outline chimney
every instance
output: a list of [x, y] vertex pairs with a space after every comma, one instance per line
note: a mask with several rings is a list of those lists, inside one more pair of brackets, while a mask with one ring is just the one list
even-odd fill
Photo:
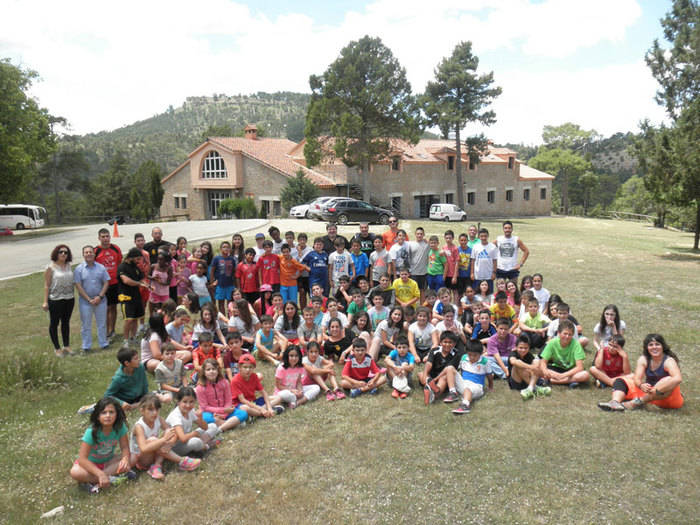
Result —
[[257, 140], [257, 126], [254, 124], [248, 124], [244, 129], [245, 137], [250, 140]]

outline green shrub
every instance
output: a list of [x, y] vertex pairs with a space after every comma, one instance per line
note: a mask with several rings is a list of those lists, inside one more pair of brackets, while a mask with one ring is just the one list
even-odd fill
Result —
[[225, 199], [220, 203], [219, 211], [221, 215], [232, 215], [239, 219], [256, 218], [257, 212], [253, 199], [247, 198], [243, 198], [241, 199]]
[[67, 384], [61, 373], [58, 358], [39, 353], [18, 353], [5, 357], [0, 363], [0, 391], [7, 391], [21, 388], [26, 390], [43, 389], [53, 389], [63, 387]]

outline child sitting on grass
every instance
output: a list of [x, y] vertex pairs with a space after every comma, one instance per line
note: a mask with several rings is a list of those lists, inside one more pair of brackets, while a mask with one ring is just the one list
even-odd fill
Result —
[[[306, 353], [302, 360], [302, 365], [306, 371], [306, 375], [302, 379], [302, 384], [307, 385], [318, 384], [321, 390], [325, 392], [327, 401], [331, 401], [343, 399], [346, 397], [344, 393], [336, 381], [334, 365], [333, 361], [325, 358], [320, 355], [320, 348], [317, 342], [312, 341], [307, 344]], [[330, 382], [330, 389], [326, 382], [326, 381]]]
[[[120, 365], [105, 393], [104, 397], [111, 397], [117, 400], [120, 404], [122, 409], [126, 411], [136, 407], [138, 403], [148, 392], [148, 382], [144, 365], [140, 363], [138, 351], [124, 347], [118, 351], [117, 356]], [[157, 394], [162, 403], [168, 403], [173, 399], [169, 393]]]
[[249, 354], [244, 354], [239, 361], [239, 367], [240, 371], [234, 378], [231, 384], [232, 396], [235, 403], [238, 403], [236, 408], [245, 411], [249, 416], [254, 417], [260, 416], [265, 417], [271, 417], [284, 411], [284, 407], [281, 406], [281, 399], [277, 396], [269, 397], [267, 393], [264, 389], [261, 380], [261, 376], [255, 373], [256, 361], [253, 355]]
[[[80, 483], [84, 483], [90, 493], [97, 493], [100, 489], [108, 487], [112, 481], [112, 476], [129, 472], [130, 464], [130, 455], [126, 417], [119, 403], [116, 399], [105, 396], [95, 406], [90, 416], [91, 428], [87, 429], [83, 435], [78, 459], [76, 459], [70, 471], [71, 477]], [[121, 451], [121, 456], [115, 456], [115, 450], [118, 445]]]
[[590, 374], [582, 367], [585, 356], [584, 350], [574, 336], [576, 329], [573, 323], [565, 319], [559, 321], [558, 336], [549, 341], [540, 355], [540, 369], [543, 378], [554, 384], [565, 384], [572, 388], [576, 388], [582, 383], [587, 383]]
[[352, 350], [350, 358], [346, 361], [342, 372], [341, 387], [350, 391], [350, 397], [354, 398], [364, 393], [368, 392], [372, 395], [377, 394], [379, 387], [386, 383], [386, 375], [379, 368], [374, 361], [367, 353], [367, 344], [362, 338], [355, 338], [352, 342]]
[[217, 360], [209, 358], [204, 361], [198, 383], [195, 389], [199, 405], [202, 412], [202, 418], [207, 424], [215, 423], [221, 432], [232, 429], [249, 418], [245, 411], [235, 408], [232, 396], [230, 383], [224, 376]]
[[538, 360], [531, 352], [531, 345], [530, 340], [527, 334], [521, 334], [518, 338], [516, 347], [509, 355], [507, 361], [510, 372], [508, 379], [508, 383], [511, 390], [519, 390], [523, 400], [528, 400], [536, 396], [543, 396], [551, 394], [551, 387], [545, 386], [537, 386], [536, 383], [541, 376]]
[[142, 416], [134, 425], [130, 441], [131, 465], [141, 470], [148, 470], [148, 474], [154, 479], [159, 480], [164, 478], [162, 466], [165, 459], [177, 463], [181, 470], [194, 470], [199, 466], [200, 460], [187, 457], [182, 457], [174, 453], [171, 449], [178, 439], [174, 429], [169, 426], [159, 413], [161, 406], [160, 400], [153, 394], [148, 394], [141, 400], [139, 407]]
[[[389, 353], [385, 360], [388, 376], [392, 381], [392, 397], [403, 399], [407, 397], [412, 381], [411, 375], [415, 367], [415, 360], [414, 355], [409, 352], [409, 346], [408, 339], [404, 336], [398, 336], [396, 344], [396, 348]], [[400, 385], [404, 388], [399, 389], [399, 384], [394, 385], [394, 379], [399, 383], [405, 383], [405, 385]]]
[[155, 370], [155, 380], [158, 386], [161, 391], [170, 392], [173, 396], [184, 384], [184, 366], [182, 360], [176, 358], [176, 348], [170, 343], [166, 343], [162, 348], [162, 360]]
[[273, 329], [274, 321], [272, 317], [268, 315], [264, 315], [260, 318], [262, 327], [256, 334], [253, 355], [257, 357], [268, 361], [277, 366], [281, 357], [282, 352], [286, 349], [287, 341], [283, 336]]
[[471, 412], [471, 402], [480, 399], [484, 394], [484, 388], [486, 380], [488, 380], [488, 390], [493, 391], [493, 376], [490, 364], [485, 357], [481, 355], [482, 351], [481, 344], [476, 341], [467, 341], [466, 353], [461, 358], [458, 365], [455, 380], [455, 385], [456, 389], [462, 396], [462, 401], [458, 407], [452, 410], [453, 414], [458, 415]]
[[624, 350], [625, 340], [623, 336], [619, 334], [614, 334], [608, 341], [596, 354], [594, 360], [594, 364], [590, 367], [589, 372], [595, 379], [595, 383], [598, 388], [612, 387], [616, 378], [621, 376], [630, 374], [630, 365], [628, 356]]
[[510, 323], [509, 319], [501, 317], [496, 322], [496, 334], [487, 339], [485, 355], [487, 360], [491, 366], [492, 373], [497, 377], [503, 379], [508, 378], [509, 374], [508, 368], [506, 364], [509, 355], [516, 345], [517, 340], [516, 336], [510, 333]]
[[682, 379], [677, 357], [660, 334], [648, 334], [645, 338], [643, 344], [643, 355], [638, 359], [636, 369], [633, 376], [625, 376], [616, 378], [613, 384], [612, 401], [605, 403], [598, 403], [599, 408], [610, 411], [623, 411], [627, 409], [637, 409], [649, 404], [668, 409], [680, 409], [685, 402], [679, 386]]
[[296, 345], [290, 345], [284, 352], [282, 358], [282, 362], [277, 368], [275, 375], [275, 389], [274, 394], [279, 397], [288, 404], [289, 408], [293, 409], [298, 406], [314, 400], [320, 392], [320, 386], [316, 384], [312, 384], [304, 385], [303, 382], [306, 372], [301, 362], [301, 353], [300, 348]]
[[435, 400], [435, 396], [445, 391], [448, 386], [447, 376], [444, 372], [448, 366], [452, 366], [457, 352], [455, 347], [459, 339], [453, 332], [445, 331], [440, 335], [439, 348], [432, 350], [429, 355], [423, 371], [419, 375], [419, 380], [424, 387], [424, 401], [426, 405], [431, 403]]
[[182, 456], [194, 452], [200, 453], [208, 450], [218, 444], [215, 439], [220, 431], [216, 424], [205, 422], [202, 416], [202, 411], [196, 408], [197, 403], [195, 389], [191, 387], [181, 387], [176, 396], [177, 405], [166, 418], [166, 423], [173, 428], [177, 436], [177, 440], [172, 449], [174, 453]]
[[224, 372], [227, 379], [231, 382], [233, 378], [239, 371], [239, 363], [241, 356], [249, 352], [243, 347], [243, 341], [239, 332], [231, 332], [226, 335], [226, 340], [227, 346], [222, 350], [221, 354], [224, 365]]

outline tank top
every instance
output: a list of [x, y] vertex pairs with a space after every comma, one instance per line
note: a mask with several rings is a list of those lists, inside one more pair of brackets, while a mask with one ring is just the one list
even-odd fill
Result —
[[518, 237], [513, 235], [509, 239], [504, 236], [499, 236], [497, 239], [498, 256], [497, 265], [497, 269], [505, 271], [509, 271], [514, 269], [517, 263], [518, 245]]
[[[143, 418], [139, 418], [139, 419], [134, 426], [134, 430], [138, 425], [143, 429], [144, 433], [144, 438], [147, 440], [152, 437], [158, 438], [161, 429], [160, 416], [155, 420], [153, 428], [149, 427], [144, 421]], [[140, 450], [136, 439], [133, 430], [132, 431], [130, 442], [130, 450], [131, 454], [139, 454]]]
[[660, 380], [665, 377], [669, 376], [668, 372], [664, 369], [664, 365], [668, 355], [664, 354], [660, 366], [655, 369], [651, 369], [652, 363], [649, 359], [646, 371], [646, 377], [647, 383], [653, 386]]
[[59, 265], [52, 263], [46, 266], [52, 270], [51, 279], [49, 290], [49, 299], [53, 301], [62, 300], [69, 300], [74, 298], [74, 284], [73, 271], [68, 263], [63, 269]]

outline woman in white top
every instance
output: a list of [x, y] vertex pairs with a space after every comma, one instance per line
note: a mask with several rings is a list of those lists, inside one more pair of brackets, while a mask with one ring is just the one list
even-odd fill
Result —
[[[74, 277], [71, 267], [72, 255], [69, 247], [64, 244], [60, 244], [53, 249], [51, 256], [51, 262], [47, 265], [44, 276], [45, 280], [43, 309], [49, 312], [50, 321], [49, 334], [54, 347], [56, 356], [73, 355], [70, 346], [70, 320], [75, 303], [74, 292]], [[60, 322], [63, 347], [60, 346], [58, 336], [58, 326]]]

